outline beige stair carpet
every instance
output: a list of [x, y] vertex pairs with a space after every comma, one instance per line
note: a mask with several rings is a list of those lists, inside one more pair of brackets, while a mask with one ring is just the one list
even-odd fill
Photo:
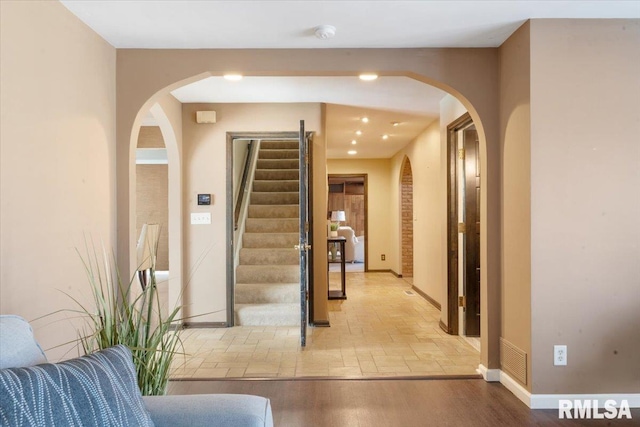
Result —
[[300, 324], [299, 253], [293, 248], [299, 242], [299, 154], [298, 141], [263, 141], [260, 147], [243, 239], [243, 247], [240, 252], [239, 264], [236, 270], [235, 305], [235, 325], [255, 326], [260, 325], [291, 326]]

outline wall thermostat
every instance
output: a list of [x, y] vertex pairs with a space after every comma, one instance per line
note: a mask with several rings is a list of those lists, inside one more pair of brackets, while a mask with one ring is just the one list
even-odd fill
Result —
[[198, 194], [197, 200], [197, 204], [200, 205], [210, 205], [211, 203], [211, 194]]

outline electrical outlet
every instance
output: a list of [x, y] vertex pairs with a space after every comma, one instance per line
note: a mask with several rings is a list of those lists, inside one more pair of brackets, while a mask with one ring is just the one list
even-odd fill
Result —
[[386, 256], [385, 254], [381, 254], [381, 260], [384, 261], [386, 260]]
[[567, 346], [565, 345], [554, 345], [554, 365], [557, 366], [566, 366], [567, 364]]

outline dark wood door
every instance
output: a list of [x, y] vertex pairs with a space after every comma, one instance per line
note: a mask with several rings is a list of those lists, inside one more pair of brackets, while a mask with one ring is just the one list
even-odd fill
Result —
[[479, 143], [477, 131], [469, 129], [464, 131], [465, 185], [465, 286], [464, 294], [466, 302], [465, 315], [465, 336], [480, 336], [480, 177], [479, 154]]
[[309, 251], [312, 247], [309, 243], [310, 218], [309, 213], [309, 141], [305, 129], [305, 124], [304, 120], [300, 120], [299, 143], [299, 156], [300, 168], [299, 179], [299, 226], [299, 245], [295, 246], [299, 250], [300, 256], [300, 298], [301, 332], [300, 343], [302, 347], [306, 346], [308, 318], [309, 296]]

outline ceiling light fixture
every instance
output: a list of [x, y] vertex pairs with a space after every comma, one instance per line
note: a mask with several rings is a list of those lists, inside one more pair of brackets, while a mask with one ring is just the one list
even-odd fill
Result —
[[356, 133], [356, 135], [360, 136], [362, 135], [362, 131], [358, 130], [354, 133]]
[[359, 75], [360, 80], [367, 81], [373, 81], [377, 79], [378, 77], [378, 75], [373, 73], [364, 73]]
[[351, 143], [352, 145], [356, 145], [357, 143], [357, 141], [356, 140], [352, 140]]
[[367, 123], [369, 122], [369, 118], [367, 117], [362, 117], [361, 120], [363, 123]]
[[385, 140], [387, 140], [389, 137], [389, 135], [385, 134], [383, 136], [382, 134], [382, 139]]
[[348, 153], [349, 155], [353, 155], [357, 154], [357, 151], [353, 150], [349, 150]]
[[229, 73], [231, 74], [226, 74], [223, 76], [226, 80], [233, 81], [239, 81], [243, 79], [243, 77], [241, 74], [237, 74]]
[[334, 37], [336, 32], [336, 27], [335, 27], [331, 25], [320, 25], [314, 29], [315, 35], [318, 39], [324, 40], [329, 39]]

